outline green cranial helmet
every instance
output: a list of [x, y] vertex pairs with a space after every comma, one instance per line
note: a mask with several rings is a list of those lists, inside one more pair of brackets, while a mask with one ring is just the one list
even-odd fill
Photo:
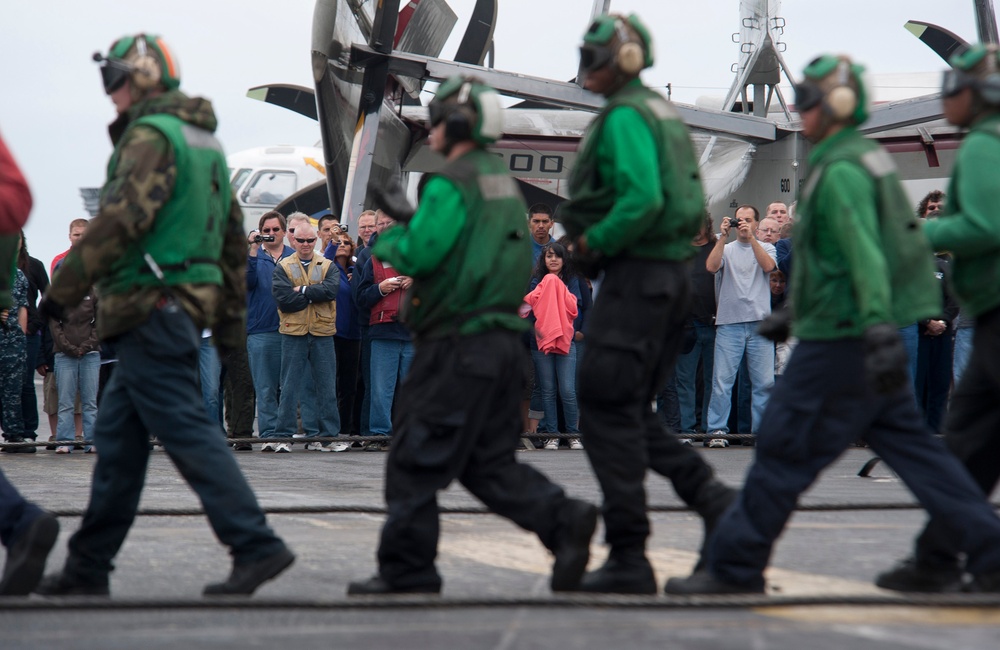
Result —
[[121, 87], [127, 79], [131, 79], [132, 87], [141, 93], [158, 87], [168, 90], [178, 89], [180, 82], [179, 66], [176, 58], [163, 40], [157, 35], [137, 34], [120, 38], [112, 44], [106, 57], [95, 52], [94, 60], [101, 64], [105, 91], [109, 94]]
[[973, 88], [984, 102], [991, 105], [1000, 105], [1000, 51], [996, 44], [976, 44], [954, 55], [949, 62], [953, 68], [945, 72], [942, 85], [942, 97], [953, 97], [966, 88]]
[[501, 136], [503, 129], [503, 109], [498, 93], [492, 88], [473, 78], [456, 76], [448, 79], [440, 86], [436, 95], [429, 106], [431, 128], [445, 121], [447, 140], [453, 144], [463, 140], [471, 140], [480, 145], [486, 145], [496, 141]]
[[861, 125], [868, 117], [868, 95], [863, 77], [865, 69], [845, 56], [823, 55], [813, 60], [804, 70], [804, 80], [796, 86], [796, 108], [800, 113], [822, 104], [824, 112], [831, 120], [838, 122], [851, 122]]
[[618, 73], [627, 77], [635, 77], [644, 69], [652, 66], [654, 62], [651, 33], [635, 14], [631, 14], [627, 17], [619, 14], [605, 14], [594, 19], [583, 38], [583, 43], [580, 47], [581, 66], [585, 72], [593, 72], [611, 63]]

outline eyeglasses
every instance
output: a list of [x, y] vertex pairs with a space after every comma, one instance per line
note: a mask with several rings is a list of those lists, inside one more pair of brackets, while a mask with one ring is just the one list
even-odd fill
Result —
[[295, 241], [301, 244], [310, 244], [315, 243], [316, 239], [315, 237], [311, 238], [302, 238], [294, 237]]
[[780, 231], [779, 229], [775, 229], [768, 228], [764, 229], [760, 229], [759, 232], [766, 234], [779, 233]]
[[262, 229], [261, 232], [263, 234], [267, 234], [281, 232], [282, 229], [279, 227], [274, 227], [276, 228], [266, 229]]

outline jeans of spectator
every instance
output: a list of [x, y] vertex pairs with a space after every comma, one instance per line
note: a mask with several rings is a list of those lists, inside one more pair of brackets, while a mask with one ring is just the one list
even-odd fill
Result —
[[[976, 317], [974, 328], [963, 328], [956, 331], [973, 335], [972, 348], [968, 364], [954, 388], [944, 424], [945, 442], [951, 452], [961, 461], [983, 493], [989, 495], [994, 491], [1000, 478], [1000, 405], [997, 398], [1000, 393], [1000, 366], [996, 363], [1000, 356], [1000, 307]], [[939, 519], [933, 517], [917, 540], [915, 547], [917, 561], [928, 565], [955, 567], [959, 565], [960, 548], [955, 537]]]
[[741, 360], [746, 354], [752, 389], [752, 416], [751, 433], [756, 433], [768, 400], [769, 393], [774, 383], [774, 344], [757, 333], [758, 321], [716, 326], [713, 383], [708, 419], [708, 431], [720, 431], [729, 432], [728, 421], [731, 409], [732, 390], [737, 378]]
[[916, 322], [912, 324], [899, 329], [899, 333], [906, 349], [909, 361], [908, 370], [910, 375], [911, 383], [914, 387], [914, 392], [916, 392], [916, 384], [917, 366], [919, 342], [919, 328]]
[[955, 342], [953, 364], [953, 382], [957, 386], [967, 366], [972, 349], [972, 344], [974, 336], [974, 327], [957, 328], [955, 335]]
[[[281, 382], [282, 344], [282, 336], [278, 331], [251, 334], [247, 335], [247, 348], [249, 365], [256, 396], [258, 436], [262, 438], [276, 437], [276, 433]], [[307, 426], [316, 430], [316, 416], [311, 404], [303, 404], [302, 417]]]
[[954, 331], [950, 329], [938, 336], [920, 335], [918, 347], [918, 359], [916, 381], [916, 395], [918, 404], [921, 408], [929, 428], [936, 433], [940, 432], [946, 410], [949, 393], [951, 389], [954, 345]]
[[37, 429], [39, 425], [39, 412], [35, 385], [34, 380], [41, 344], [41, 334], [37, 333], [33, 335], [26, 335], [26, 364], [21, 394], [21, 405], [25, 439], [35, 440], [37, 436]]
[[579, 366], [577, 390], [581, 413], [580, 422], [586, 453], [604, 494], [602, 512], [611, 553], [642, 553], [650, 531], [644, 482], [649, 469], [669, 479], [680, 498], [689, 505], [695, 502], [700, 489], [713, 477], [713, 470], [692, 447], [681, 444], [677, 438], [666, 433], [651, 405], [664, 386], [683, 344], [683, 322], [691, 304], [688, 271], [685, 263], [615, 258], [608, 262], [601, 287], [585, 325], [586, 345]]
[[100, 368], [100, 352], [92, 351], [78, 358], [59, 352], [55, 354], [54, 362], [59, 400], [58, 419], [56, 441], [73, 441], [75, 437], [74, 408], [76, 396], [79, 391], [81, 407], [84, 439], [93, 441], [95, 423], [97, 415], [97, 398]]
[[362, 436], [367, 436], [371, 435], [370, 421], [371, 401], [371, 382], [370, 378], [371, 358], [371, 339], [369, 335], [369, 326], [362, 325], [361, 329], [362, 339], [360, 358], [359, 364], [360, 368], [360, 373], [363, 386], [363, 395], [360, 414], [360, 418], [359, 431]]
[[280, 551], [285, 546], [268, 527], [265, 516], [223, 437], [218, 435], [219, 425], [206, 415], [198, 386], [199, 331], [186, 313], [174, 305], [155, 310], [145, 322], [115, 339], [119, 361], [103, 397], [95, 428], [95, 442], [99, 452], [94, 469], [88, 506], [79, 528], [71, 538], [64, 573], [68, 579], [86, 584], [107, 584], [113, 558], [120, 549], [135, 518], [149, 462], [149, 437], [157, 438], [183, 478], [198, 497], [215, 535], [228, 548], [236, 566], [252, 563]]
[[40, 508], [25, 499], [7, 479], [5, 475], [0, 470], [0, 544], [9, 549], [12, 544], [42, 512]]
[[231, 350], [223, 359], [223, 397], [227, 438], [247, 438], [253, 436], [255, 405], [255, 394], [248, 360], [246, 347]]
[[354, 428], [354, 408], [358, 382], [361, 341], [360, 339], [350, 339], [334, 335], [334, 344], [337, 361], [337, 401], [341, 424], [341, 431], [349, 435]]
[[562, 406], [565, 423], [566, 433], [579, 433], [579, 414], [576, 396], [576, 363], [577, 357], [574, 343], [572, 343], [568, 354], [546, 354], [536, 348], [531, 350], [535, 369], [536, 384], [540, 389], [545, 417], [539, 422], [538, 433], [559, 433], [556, 397], [558, 393]]
[[[292, 437], [297, 429], [297, 396], [302, 406], [304, 420], [307, 406], [317, 413], [319, 426], [317, 434], [321, 436], [338, 436], [341, 428], [336, 396], [336, 355], [332, 336], [314, 336], [310, 334], [295, 336], [282, 334], [281, 363], [281, 399], [279, 403], [276, 433], [277, 437]], [[306, 391], [306, 376], [310, 377], [315, 388], [315, 403], [308, 403], [310, 397]]]
[[[771, 557], [772, 547], [796, 507], [799, 496], [814, 483], [819, 473], [835, 461], [854, 440], [861, 436], [896, 473], [932, 516], [940, 516], [961, 550], [969, 552], [971, 572], [1000, 570], [1000, 520], [983, 498], [983, 493], [953, 455], [947, 453], [943, 441], [930, 433], [918, 411], [911, 391], [906, 386], [888, 395], [879, 395], [864, 382], [864, 350], [861, 338], [831, 341], [801, 341], [791, 358], [782, 381], [777, 384], [758, 431], [755, 461], [749, 469], [738, 499], [721, 518], [707, 547], [707, 568], [713, 576], [726, 582], [760, 589], [764, 583], [763, 572]], [[999, 383], [993, 383], [989, 405], [995, 421]], [[982, 371], [993, 361], [983, 356]], [[995, 440], [997, 427], [991, 427], [990, 434]], [[994, 362], [993, 377], [999, 374]]]
[[[708, 418], [708, 410], [712, 388], [713, 367], [715, 339], [715, 325], [695, 323], [695, 344], [691, 351], [679, 357], [676, 368], [676, 384], [681, 422], [680, 430], [684, 432], [693, 432], [700, 426], [702, 431], [706, 430]], [[702, 365], [703, 381], [703, 393], [701, 414], [696, 414], [697, 394], [696, 380], [699, 361]]]
[[370, 392], [370, 435], [377, 436], [386, 436], [392, 433], [392, 405], [396, 390], [408, 373], [414, 354], [414, 347], [412, 341], [392, 339], [371, 339]]
[[202, 337], [199, 348], [199, 376], [203, 403], [209, 418], [221, 425], [223, 421], [221, 415], [220, 390], [222, 366], [218, 353], [214, 345], [212, 337]]
[[736, 432], [740, 434], [748, 434], [754, 432], [752, 416], [752, 384], [749, 373], [748, 356], [744, 354], [737, 377], [737, 387], [735, 404], [736, 408]]
[[657, 414], [662, 424], [667, 428], [670, 433], [680, 432], [681, 422], [676, 375], [676, 370], [671, 375], [662, 391], [656, 396]]

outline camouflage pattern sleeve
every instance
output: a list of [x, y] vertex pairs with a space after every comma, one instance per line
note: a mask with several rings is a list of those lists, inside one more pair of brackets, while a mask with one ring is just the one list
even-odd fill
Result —
[[217, 346], [232, 349], [246, 346], [246, 300], [247, 288], [246, 283], [247, 237], [243, 230], [243, 215], [235, 195], [233, 194], [224, 237], [224, 241], [220, 264], [223, 274], [222, 298], [218, 303], [213, 334]]
[[165, 137], [155, 129], [141, 125], [130, 129], [119, 149], [119, 160], [114, 177], [109, 179], [102, 190], [98, 215], [89, 224], [83, 237], [69, 253], [54, 276], [47, 295], [58, 303], [67, 306], [75, 306], [88, 294], [90, 287], [107, 274], [113, 264], [130, 245], [137, 241], [151, 229], [156, 213], [169, 199], [176, 180], [176, 161], [173, 151]]

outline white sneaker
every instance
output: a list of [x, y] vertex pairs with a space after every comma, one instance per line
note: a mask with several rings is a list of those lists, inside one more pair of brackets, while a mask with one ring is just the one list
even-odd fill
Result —
[[581, 439], [571, 439], [569, 442], [569, 446], [570, 450], [583, 450], [584, 448]]
[[59, 446], [56, 450], [57, 455], [58, 454], [70, 454], [72, 451], [73, 447], [71, 446]]
[[277, 453], [291, 453], [291, 443], [276, 443], [274, 451]]
[[729, 442], [725, 439], [720, 438], [710, 439], [707, 446], [710, 448], [726, 448], [729, 446]]
[[307, 434], [303, 433], [294, 433], [292, 437], [296, 439], [302, 439], [307, 437]]
[[331, 451], [331, 449], [319, 442], [311, 442], [306, 444], [305, 449], [308, 451], [314, 451], [327, 452]]
[[346, 442], [332, 442], [327, 445], [326, 451], [337, 452], [348, 452], [351, 448], [351, 444]]
[[548, 450], [559, 450], [559, 439], [555, 438], [550, 438], [545, 441], [543, 449]]
[[688, 446], [692, 446], [692, 439], [688, 438], [680, 438], [679, 441], [681, 445]]
[[264, 443], [261, 447], [261, 452], [272, 452], [276, 451], [276, 443]]

